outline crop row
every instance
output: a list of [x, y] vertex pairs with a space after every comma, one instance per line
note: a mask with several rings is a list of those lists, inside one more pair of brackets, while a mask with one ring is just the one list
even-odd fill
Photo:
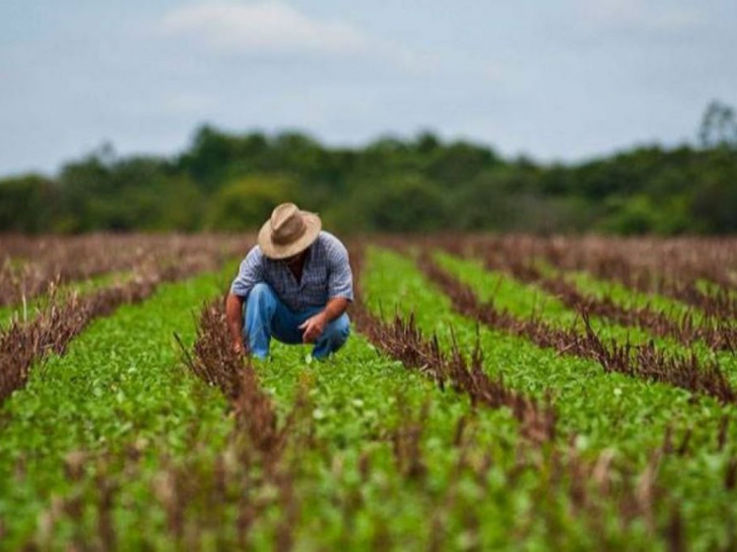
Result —
[[[653, 384], [614, 372], [604, 372], [598, 361], [559, 354], [555, 349], [539, 348], [528, 340], [493, 328], [479, 327], [474, 320], [453, 313], [450, 302], [418, 272], [411, 261], [390, 252], [371, 250], [367, 262], [369, 269], [363, 283], [374, 309], [393, 305], [404, 317], [414, 312], [418, 326], [427, 331], [438, 332], [442, 347], [452, 347], [451, 327], [460, 347], [472, 347], [478, 338], [484, 353], [484, 369], [491, 377], [503, 373], [506, 384], [519, 391], [539, 396], [551, 393], [557, 415], [557, 431], [562, 435], [575, 435], [574, 441], [585, 456], [608, 450], [617, 458], [647, 469], [650, 455], [643, 452], [657, 449], [657, 435], [671, 435], [665, 440], [679, 443], [674, 447], [682, 453], [663, 457], [656, 470], [660, 481], [686, 508], [681, 527], [688, 542], [703, 548], [723, 548], [730, 541], [734, 546], [734, 535], [724, 521], [731, 518], [727, 504], [734, 499], [735, 427], [728, 422], [734, 415], [734, 406], [720, 404], [707, 397], [696, 399], [691, 394], [666, 385]], [[655, 499], [656, 517], [664, 523], [663, 514], [671, 508], [667, 499]], [[495, 291], [487, 281], [478, 280], [492, 295]]]
[[[365, 258], [352, 247], [359, 290], [352, 317], [358, 330], [336, 357], [324, 363], [305, 362], [305, 348], [274, 345], [272, 361], [250, 363], [229, 350], [221, 298], [203, 308], [195, 337], [190, 306], [218, 291], [210, 277], [161, 287], [147, 302], [124, 307], [89, 326], [62, 357], [52, 355], [42, 370], [33, 370], [29, 385], [1, 405], [0, 518], [9, 546], [29, 543], [41, 548], [156, 549], [331, 549], [335, 548], [478, 549], [494, 547], [651, 549], [655, 542], [678, 550], [689, 544], [705, 550], [735, 547], [733, 502], [737, 469], [733, 407], [671, 387], [604, 371], [596, 360], [560, 354], [453, 312], [451, 301], [406, 258], [370, 247]], [[184, 354], [190, 372], [221, 390], [223, 395], [176, 368], [175, 356]], [[181, 341], [185, 353], [170, 341], [174, 331]]]
[[[678, 300], [653, 293], [651, 289], [646, 293], [624, 285], [612, 279], [599, 279], [584, 270], [565, 270], [551, 266], [543, 256], [555, 243], [535, 238], [507, 237], [494, 239], [479, 237], [470, 237], [451, 239], [432, 238], [423, 240], [416, 244], [403, 240], [384, 239], [385, 244], [409, 253], [408, 245], [420, 245], [421, 250], [443, 249], [456, 256], [482, 259], [487, 269], [496, 273], [504, 272], [525, 283], [530, 284], [575, 311], [582, 312], [622, 327], [636, 328], [644, 331], [641, 335], [654, 336], [676, 341], [686, 349], [693, 347], [700, 350], [705, 347], [715, 351], [721, 359], [730, 358], [721, 352], [733, 353], [737, 344], [737, 319], [721, 317]], [[737, 292], [720, 288], [718, 292], [709, 296], [737, 297]], [[587, 251], [581, 243], [570, 243], [571, 247], [579, 247]], [[696, 280], [688, 280], [683, 285], [697, 285]], [[588, 259], [595, 266], [595, 259]]]
[[592, 237], [582, 238], [538, 238], [506, 236], [494, 239], [484, 238], [466, 241], [470, 249], [483, 255], [494, 264], [524, 263], [532, 259], [542, 259], [561, 269], [570, 270], [584, 270], [597, 277], [619, 282], [634, 290], [659, 293], [690, 305], [709, 315], [729, 320], [737, 320], [737, 242], [732, 239], [698, 239], [694, 238], [669, 240], [625, 239]]
[[[190, 366], [208, 382], [218, 383], [230, 398], [236, 422], [225, 438], [212, 440], [203, 431], [213, 422], [206, 417], [199, 428], [177, 430], [193, 431], [200, 439], [185, 437], [186, 454], [160, 458], [151, 469], [153, 448], [171, 449], [167, 443], [140, 444], [140, 438], [127, 445], [67, 455], [65, 478], [67, 488], [58, 483], [59, 496], [40, 517], [47, 520], [34, 531], [32, 541], [41, 546], [89, 542], [106, 549], [140, 546], [195, 549], [249, 544], [286, 549], [293, 540], [334, 542], [351, 537], [356, 528], [342, 525], [342, 515], [351, 519], [356, 507], [377, 522], [358, 531], [360, 538], [385, 542], [400, 538], [400, 527], [382, 529], [383, 523], [395, 522], [383, 513], [386, 503], [367, 498], [366, 506], [351, 506], [347, 499], [357, 491], [354, 475], [364, 471], [378, 477], [367, 485], [368, 493], [384, 493], [387, 483], [401, 487], [410, 473], [408, 445], [413, 441], [405, 425], [401, 425], [401, 415], [414, 409], [406, 401], [388, 400], [386, 394], [370, 395], [372, 380], [380, 373], [393, 374], [389, 382], [375, 381], [373, 387], [398, 393], [407, 383], [406, 372], [385, 361], [370, 367], [370, 359], [376, 355], [364, 343], [351, 345], [355, 357], [347, 364], [329, 367], [334, 373], [323, 382], [333, 392], [312, 393], [306, 400], [315, 402], [276, 430], [275, 410], [260, 388], [249, 365], [240, 365], [227, 346], [221, 304], [204, 310]], [[272, 377], [278, 378], [281, 389], [314, 389], [318, 375], [302, 371], [292, 357], [288, 362], [277, 362]], [[15, 498], [12, 521], [25, 508], [33, 509], [35, 504], [23, 504], [31, 482], [43, 479], [31, 463], [23, 463], [24, 477], [14, 476]], [[343, 419], [329, 415], [339, 400], [351, 397], [352, 408]], [[408, 390], [412, 405], [420, 408], [426, 386]], [[356, 452], [358, 457], [346, 457], [345, 463], [357, 462], [345, 471], [334, 462], [344, 454]], [[410, 486], [404, 492], [414, 496], [414, 505], [421, 505], [426, 491], [417, 495]], [[294, 413], [294, 404], [311, 404], [280, 393]], [[365, 368], [363, 373], [349, 374], [358, 359]], [[357, 377], [364, 385], [349, 386], [345, 376]], [[140, 499], [134, 511], [127, 510], [132, 494]], [[406, 506], [399, 497], [391, 503], [398, 513]], [[299, 369], [298, 386], [287, 376]], [[199, 393], [193, 397], [199, 408], [206, 397]], [[428, 418], [439, 422], [443, 419], [428, 412]], [[323, 531], [312, 531], [315, 523], [322, 524]], [[417, 512], [409, 511], [409, 516], [415, 524]], [[74, 345], [84, 344], [88, 331]], [[155, 403], [161, 401], [160, 390], [156, 389]], [[363, 392], [366, 405], [357, 406]], [[322, 488], [337, 479], [339, 483], [327, 489]], [[385, 426], [387, 418], [398, 427]], [[170, 390], [179, 395], [178, 384]], [[221, 412], [223, 422], [231, 419]], [[373, 417], [368, 408], [378, 409]], [[349, 447], [337, 445], [348, 440]], [[96, 431], [103, 430], [92, 420]]]
[[595, 236], [573, 237], [541, 237], [506, 235], [502, 236], [482, 236], [468, 240], [474, 247], [497, 250], [500, 255], [541, 258], [563, 268], [591, 270], [594, 274], [603, 275], [653, 291], [667, 280], [678, 281], [684, 284], [707, 280], [727, 289], [736, 287], [735, 272], [737, 265], [737, 241], [733, 238], [674, 238], [668, 239], [646, 238], [624, 238]]
[[206, 267], [212, 254], [218, 253], [221, 261], [242, 252], [243, 238], [238, 236], [200, 235], [137, 235], [93, 234], [84, 236], [68, 237], [54, 236], [32, 237], [17, 235], [0, 235], [0, 306], [17, 304], [48, 292], [50, 287], [111, 272], [130, 271], [145, 274], [151, 270], [157, 270], [165, 264], [175, 265], [185, 258], [190, 264], [202, 261]]
[[[650, 455], [644, 472], [634, 474], [617, 462], [610, 450], [587, 460], [568, 439], [544, 450], [537, 447], [555, 437], [546, 431], [542, 441], [532, 439], [520, 410], [527, 410], [535, 403], [497, 384], [491, 396], [503, 399], [486, 401], [454, 377], [454, 365], [461, 365], [461, 373], [491, 383], [473, 359], [470, 373], [458, 348], [448, 358], [439, 350], [437, 340], [424, 340], [418, 331], [398, 320], [386, 324], [364, 309], [360, 297], [354, 313], [359, 327], [372, 337], [372, 342], [411, 371], [418, 369], [437, 385], [419, 404], [404, 400], [391, 407], [402, 416], [395, 428], [340, 445], [335, 441], [364, 411], [344, 410], [332, 421], [322, 409], [335, 398], [315, 388], [316, 382], [301, 369], [297, 393], [291, 396], [290, 405], [281, 424], [251, 365], [229, 351], [221, 302], [204, 309], [194, 355], [189, 366], [206, 381], [217, 384], [229, 398], [244, 439], [232, 438], [229, 450], [230, 466], [219, 470], [220, 502], [208, 500], [210, 507], [221, 513], [229, 504], [237, 508], [234, 531], [221, 527], [221, 535], [237, 535], [239, 545], [260, 543], [278, 549], [365, 545], [439, 549], [452, 545], [473, 547], [518, 540], [550, 539], [554, 530], [559, 543], [633, 544], [659, 534], [673, 547], [683, 546], [682, 514], [676, 500], [659, 484], [657, 471], [666, 456], [687, 454], [687, 443], [673, 444], [670, 432]], [[213, 483], [173, 477], [169, 517], [179, 521], [176, 537], [181, 542], [186, 511], [214, 491], [202, 492]], [[489, 427], [479, 442], [475, 405], [496, 408], [510, 407], [524, 440], [498, 450], [496, 439], [517, 439], [499, 432], [499, 424]], [[408, 511], [423, 503], [424, 524], [419, 517], [402, 532], [376, 513], [377, 506], [390, 509], [398, 502]], [[461, 401], [468, 394], [472, 408], [459, 418], [430, 416], [438, 399]], [[396, 482], [391, 494], [375, 495], [372, 488], [388, 479]], [[197, 520], [190, 517], [189, 548], [199, 546]], [[515, 500], [544, 495], [547, 499], [520, 509]], [[664, 521], [658, 519], [656, 499], [669, 504]], [[393, 463], [376, 462], [379, 450], [392, 453]], [[462, 393], [448, 397], [443, 391], [445, 380]], [[353, 396], [371, 391], [354, 381]], [[277, 372], [290, 369], [284, 361], [275, 363]], [[500, 525], [502, 511], [506, 522], [514, 519], [511, 526]], [[258, 491], [268, 486], [274, 490], [264, 496]], [[449, 470], [438, 480], [439, 465]], [[498, 504], [485, 500], [490, 492]], [[258, 365], [261, 374], [269, 364]], [[533, 408], [536, 417], [543, 411]], [[380, 497], [380, 505], [370, 503]], [[225, 536], [222, 545], [231, 544]]]
[[[524, 434], [524, 416], [514, 415], [515, 401], [486, 402], [464, 389], [438, 385], [445, 378], [427, 377], [417, 361], [459, 362], [439, 352], [439, 342], [409, 331], [407, 366], [377, 353], [361, 335], [355, 335], [338, 357], [318, 366], [301, 361], [302, 348], [275, 347], [273, 361], [251, 365], [229, 351], [221, 299], [203, 309], [193, 351], [188, 360], [192, 372], [220, 388], [229, 400], [229, 416], [210, 394], [183, 379], [168, 380], [169, 392], [185, 410], [165, 409], [166, 417], [192, 419], [192, 426], [180, 420], [168, 428], [184, 438], [176, 446], [168, 442], [164, 426], [153, 432], [139, 429], [105, 443], [86, 441], [87, 450], [66, 456], [64, 485], [56, 481], [57, 496], [43, 512], [31, 542], [43, 547], [198, 549], [246, 547], [282, 550], [371, 547], [403, 549], [481, 548], [519, 544], [599, 547], [629, 544], [630, 549], [645, 549], [655, 537], [679, 547], [685, 538], [679, 501], [660, 480], [659, 469], [677, 454], [691, 455], [689, 448], [668, 435], [653, 447], [641, 469], [606, 450], [592, 456], [569, 434], [547, 436], [542, 442]], [[380, 327], [376, 346], [398, 358], [407, 354], [395, 338], [408, 332], [402, 324], [385, 325], [377, 319], [369, 323]], [[42, 479], [35, 461], [25, 461], [23, 477], [12, 476], [17, 504], [33, 511], [38, 506], [23, 503], [31, 481]], [[83, 334], [74, 344], [88, 347], [109, 332], [115, 316], [100, 322], [98, 335]], [[145, 304], [128, 309], [140, 322], [160, 312]], [[151, 388], [151, 406], [165, 404], [160, 384]], [[121, 380], [118, 391], [136, 391]], [[503, 396], [524, 397], [504, 387]], [[89, 422], [100, 433], [99, 418]], [[475, 366], [469, 374], [483, 379]]]
[[484, 260], [489, 270], [505, 270], [521, 281], [535, 284], [545, 291], [559, 298], [569, 308], [603, 318], [620, 325], [639, 327], [656, 336], [673, 338], [688, 347], [697, 341], [702, 341], [715, 351], [726, 350], [733, 352], [737, 349], [737, 325], [714, 317], [704, 316], [692, 309], [686, 309], [676, 317], [672, 313], [654, 308], [648, 304], [639, 306], [624, 305], [616, 300], [609, 294], [598, 296], [582, 293], [575, 284], [566, 279], [565, 273], [546, 275], [531, 263], [509, 262], [500, 263], [500, 257], [487, 249]]
[[294, 489], [295, 465], [285, 459], [286, 448], [302, 445], [295, 427], [300, 420], [309, 419], [310, 411], [304, 384], [300, 386], [299, 394], [288, 416], [280, 424], [276, 409], [270, 396], [260, 385], [257, 374], [249, 358], [233, 351], [229, 340], [223, 300], [218, 298], [202, 309], [192, 357], [185, 350], [185, 361], [193, 373], [208, 384], [217, 386], [229, 401], [235, 422], [227, 447], [216, 460], [218, 478], [214, 485], [208, 479], [191, 481], [184, 472], [182, 478], [173, 478], [171, 489], [172, 499], [165, 504], [168, 518], [177, 522], [169, 524], [176, 542], [191, 550], [202, 545], [191, 540], [200, 538], [204, 528], [190, 528], [190, 542], [183, 542], [185, 510], [198, 497], [216, 493], [217, 498], [210, 507], [224, 515], [230, 506], [236, 510], [234, 525], [234, 543], [241, 547], [248, 544], [250, 528], [273, 507], [280, 509], [280, 519], [275, 530], [274, 550], [289, 550], [292, 544], [294, 520], [298, 507]]
[[606, 372], [612, 371], [680, 387], [696, 393], [708, 394], [724, 402], [737, 402], [737, 391], [733, 389], [717, 363], [703, 366], [696, 356], [669, 355], [654, 346], [652, 342], [642, 345], [619, 344], [615, 340], [605, 344], [592, 328], [586, 310], [582, 314], [586, 332], [582, 333], [575, 328], [565, 329], [553, 327], [537, 316], [522, 320], [507, 311], [500, 311], [490, 302], [481, 302], [471, 288], [461, 283], [431, 260], [430, 255], [426, 254], [420, 258], [420, 265], [429, 279], [440, 287], [450, 298], [454, 307], [458, 312], [496, 329], [527, 338], [538, 346], [554, 348], [560, 353], [596, 360]]
[[115, 534], [122, 549], [140, 549], [144, 541], [154, 548], [167, 548], [167, 540], [157, 540], [167, 523], [165, 509], [156, 505], [167, 497], [167, 469], [187, 459], [193, 473], [210, 465], [215, 452], [223, 447], [233, 423], [223, 415], [226, 406], [221, 394], [191, 377], [180, 363], [178, 349], [171, 336], [176, 333], [187, 347], [191, 347], [195, 332], [192, 305], [219, 293], [235, 268], [231, 263], [219, 274], [205, 273], [178, 283], [161, 283], [143, 303], [122, 305], [110, 316], [97, 318], [69, 343], [64, 356], [53, 354], [30, 372], [26, 386], [8, 397], [0, 407], [0, 525], [3, 533], [0, 549], [14, 550], [26, 546], [44, 549], [107, 549], [110, 535]]
[[405, 367], [418, 370], [436, 382], [442, 391], [448, 382], [458, 392], [467, 393], [473, 405], [482, 405], [492, 408], [508, 407], [519, 422], [521, 433], [536, 442], [546, 442], [555, 436], [555, 414], [550, 404], [542, 408], [535, 399], [509, 389], [500, 378], [493, 380], [482, 369], [482, 354], [478, 341], [470, 355], [470, 362], [459, 349], [454, 340], [450, 355], [441, 350], [437, 338], [426, 340], [416, 326], [412, 315], [407, 322], [399, 316], [395, 316], [390, 324], [370, 313], [363, 300], [360, 281], [363, 264], [364, 248], [357, 244], [353, 251], [353, 271], [355, 275], [356, 302], [352, 310], [357, 328], [376, 346], [387, 355], [401, 362]]
[[124, 271], [120, 272], [112, 272], [89, 277], [82, 280], [77, 280], [62, 284], [53, 283], [46, 287], [46, 291], [30, 299], [23, 300], [19, 303], [0, 306], [0, 329], [7, 327], [14, 321], [27, 322], [33, 318], [40, 312], [47, 309], [50, 305], [59, 303], [76, 295], [83, 295], [111, 285], [124, 283], [136, 277], [132, 271]]
[[[437, 251], [432, 258], [456, 278], [475, 288], [483, 302], [493, 302], [497, 310], [507, 310], [518, 318], [532, 318], [539, 319], [557, 329], [584, 334], [588, 331], [584, 316], [602, 342], [615, 342], [621, 347], [631, 345], [631, 355], [646, 349], [651, 349], [665, 357], [695, 358], [695, 362], [704, 366], [717, 366], [732, 386], [737, 385], [737, 356], [729, 349], [715, 349], [702, 340], [694, 340], [687, 344], [671, 335], [662, 336], [646, 327], [623, 325], [616, 320], [570, 304], [561, 295], [552, 293], [538, 281], [529, 281], [522, 276], [516, 277], [508, 270], [497, 270], [473, 259], [464, 259]], [[581, 286], [581, 295], [586, 298], [611, 300], [624, 308], [649, 308], [647, 301], [656, 301], [660, 315], [671, 317], [667, 310], [671, 302], [660, 296], [651, 296], [629, 291], [621, 286], [579, 275], [576, 284]], [[714, 329], [724, 330], [728, 336], [734, 330], [732, 325], [711, 325]], [[682, 306], [688, 312], [694, 308]], [[702, 329], [707, 324], [702, 320]]]
[[[525, 432], [525, 417], [514, 410], [519, 401], [479, 400], [454, 377], [454, 362], [462, 367], [459, 374], [497, 385], [488, 396], [524, 397], [481, 372], [478, 347], [471, 356], [470, 371], [456, 343], [446, 357], [437, 339], [425, 340], [412, 322], [395, 318], [385, 324], [363, 309], [360, 294], [353, 314], [358, 326], [382, 352], [403, 361], [404, 369], [417, 370], [438, 386], [414, 409], [401, 401], [402, 421], [389, 435], [395, 466], [378, 466], [359, 454], [356, 466], [360, 489], [356, 488], [348, 503], [341, 496], [340, 485], [327, 493], [320, 465], [335, 477], [335, 442], [324, 437], [342, 436], [341, 427], [351, 427], [354, 412], [341, 410], [326, 435], [326, 408], [322, 404], [331, 403], [329, 395], [309, 393], [315, 402], [308, 432], [313, 438], [301, 441], [293, 450], [303, 466], [313, 464], [304, 472], [292, 465], [290, 497], [300, 497], [288, 502], [289, 517], [284, 510], [287, 503], [279, 502], [280, 523], [267, 532], [279, 543], [290, 542], [309, 548], [305, 542], [336, 545], [327, 530], [323, 540], [314, 536], [316, 522], [305, 502], [322, 512], [333, 510], [344, 526], [336, 543], [350, 546], [360, 542], [360, 535], [346, 536], [346, 528], [354, 528], [357, 519], [364, 519], [364, 530], [372, 534], [374, 544], [399, 546], [394, 528], [382, 527], [378, 519], [361, 517], [372, 509], [366, 502], [374, 478], [398, 477], [394, 499], [401, 499], [405, 508], [411, 508], [420, 496], [434, 505], [428, 523], [415, 525], [413, 538], [434, 548], [446, 546], [458, 537], [476, 545], [540, 538], [542, 527], [549, 546], [554, 526], [560, 543], [625, 543], [636, 549], [638, 528], [646, 527], [640, 537], [661, 538], [674, 549], [684, 546], [687, 536], [680, 494], [673, 494], [659, 477], [664, 466], [694, 459], [695, 450], [688, 431], [676, 443], [673, 428], [666, 428], [662, 443], [645, 455], [646, 461], [641, 472], [635, 471], [611, 449], [604, 449], [592, 457], [581, 451], [576, 434], [558, 437], [551, 448], [533, 453], [523, 445], [531, 435]], [[467, 436], [477, 410], [449, 425], [448, 418], [434, 422], [446, 426], [442, 452], [458, 459], [452, 468], [440, 501], [431, 497], [437, 494], [437, 486], [427, 486], [436, 465], [449, 465], [427, 452], [426, 432], [431, 431], [428, 416], [446, 380], [458, 395], [449, 397], [454, 402], [468, 394], [472, 405], [510, 409], [525, 440], [514, 445], [514, 461]], [[493, 500], [522, 515], [499, 536], [500, 525], [489, 522], [491, 512], [499, 513], [489, 504], [479, 504], [457, 497], [461, 484], [473, 489], [476, 497], [488, 497], [494, 486], [488, 479], [495, 476], [494, 462], [502, 464], [504, 489], [497, 488]], [[733, 458], [724, 466], [723, 488], [729, 491], [734, 490], [737, 465]], [[727, 425], [723, 416], [715, 439], [718, 452], [728, 451]], [[509, 502], [534, 496], [546, 499], [526, 510], [515, 510]], [[210, 358], [217, 358], [224, 344], [204, 348]], [[288, 539], [275, 528], [284, 529], [287, 518], [294, 533]], [[501, 439], [498, 429], [488, 428], [484, 439]], [[519, 488], [518, 478], [531, 478], [536, 486]], [[353, 381], [352, 394], [365, 393], [364, 386]], [[275, 372], [290, 369], [284, 361], [274, 363]], [[458, 515], [461, 532], [447, 521]], [[551, 442], [552, 432], [532, 443]], [[225, 328], [220, 314], [220, 331], [213, 334], [222, 337]], [[381, 496], [386, 508], [393, 499]], [[255, 523], [270, 524], [264, 515]], [[200, 373], [214, 373], [218, 371], [200, 369]], [[524, 405], [535, 404], [525, 396]], [[537, 527], [532, 518], [544, 520]], [[304, 527], [309, 527], [311, 536], [307, 538]], [[270, 364], [258, 366], [268, 372]], [[230, 379], [208, 376], [214, 381]], [[289, 354], [292, 363], [299, 357]], [[432, 448], [438, 448], [437, 435]], [[461, 483], [470, 472], [473, 477]], [[718, 529], [729, 532], [728, 525]], [[714, 532], [704, 536], [715, 539]], [[315, 484], [320, 491], [315, 497]], [[496, 531], [496, 541], [490, 537]]]
[[0, 402], [25, 383], [32, 365], [50, 353], [63, 354], [69, 342], [77, 335], [96, 317], [108, 315], [121, 304], [140, 301], [151, 295], [161, 282], [176, 281], [205, 270], [214, 270], [222, 261], [222, 251], [218, 248], [202, 249], [192, 256], [181, 257], [175, 265], [168, 262], [150, 266], [138, 277], [81, 295], [73, 294], [57, 303], [53, 300], [35, 317], [28, 322], [17, 319], [0, 332]]

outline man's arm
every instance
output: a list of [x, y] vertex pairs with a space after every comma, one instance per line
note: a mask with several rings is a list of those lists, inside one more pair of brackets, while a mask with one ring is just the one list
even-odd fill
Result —
[[321, 312], [305, 321], [300, 327], [303, 331], [303, 339], [304, 343], [313, 342], [321, 335], [328, 323], [342, 315], [353, 299], [352, 276], [348, 254], [347, 250], [337, 238], [333, 238], [329, 245], [328, 256], [329, 265], [328, 284], [329, 299], [325, 307]]
[[225, 309], [227, 325], [230, 333], [233, 350], [238, 353], [244, 352], [242, 337], [243, 327], [242, 312], [243, 298], [233, 293], [229, 293], [226, 299]]
[[346, 310], [350, 302], [344, 297], [334, 297], [329, 300], [325, 308], [322, 312], [325, 316], [328, 323], [342, 315]]
[[321, 335], [328, 323], [342, 315], [348, 307], [349, 300], [344, 297], [334, 297], [328, 301], [325, 308], [317, 314], [309, 318], [299, 326], [303, 333], [303, 343], [312, 343]]
[[230, 292], [226, 299], [226, 319], [233, 348], [236, 352], [243, 352], [242, 334], [243, 330], [242, 309], [244, 301], [255, 284], [263, 279], [262, 269], [263, 257], [259, 248], [255, 246], [250, 251], [240, 265], [238, 274], [231, 284]]

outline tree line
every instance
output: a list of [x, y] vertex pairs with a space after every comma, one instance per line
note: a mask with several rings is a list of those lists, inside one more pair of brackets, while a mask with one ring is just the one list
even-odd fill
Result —
[[28, 174], [0, 179], [0, 230], [33, 233], [47, 232], [207, 230], [234, 231], [256, 228], [279, 202], [291, 200], [322, 215], [326, 227], [342, 232], [524, 231], [540, 233], [592, 231], [623, 234], [737, 233], [737, 125], [732, 108], [714, 101], [705, 112], [697, 143], [667, 148], [657, 145], [634, 148], [604, 157], [573, 164], [544, 164], [525, 157], [506, 159], [490, 147], [466, 141], [444, 141], [428, 131], [409, 139], [383, 137], [361, 148], [328, 147], [299, 132], [233, 134], [206, 125], [198, 129], [188, 149], [175, 156], [117, 156], [108, 145], [81, 159], [66, 163], [55, 176]]

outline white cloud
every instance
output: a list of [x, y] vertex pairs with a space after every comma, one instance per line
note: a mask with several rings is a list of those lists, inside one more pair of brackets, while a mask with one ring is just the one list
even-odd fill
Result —
[[162, 21], [163, 32], [172, 35], [185, 36], [198, 40], [219, 51], [231, 53], [282, 54], [316, 53], [344, 56], [366, 52], [369, 48], [369, 40], [364, 34], [347, 24], [336, 20], [323, 20], [308, 16], [277, 0], [251, 3], [231, 3], [223, 2], [194, 4], [177, 8], [166, 14]]
[[217, 53], [231, 54], [296, 56], [315, 55], [326, 61], [361, 58], [352, 68], [366, 75], [386, 75], [391, 73], [395, 76], [419, 78], [476, 76], [485, 80], [500, 80], [500, 65], [497, 61], [446, 51], [434, 47], [415, 49], [394, 40], [366, 33], [340, 20], [319, 18], [308, 15], [279, 0], [257, 0], [242, 2], [223, 0], [200, 0], [196, 3], [178, 7], [166, 13], [159, 22], [159, 31], [167, 35], [202, 44]]

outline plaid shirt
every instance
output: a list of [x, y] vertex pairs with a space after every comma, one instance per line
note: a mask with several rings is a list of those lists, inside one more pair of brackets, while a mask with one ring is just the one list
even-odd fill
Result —
[[333, 235], [322, 230], [318, 237], [308, 249], [300, 283], [283, 261], [266, 258], [258, 245], [254, 246], [241, 263], [238, 274], [231, 284], [230, 292], [245, 299], [255, 284], [261, 282], [267, 283], [281, 300], [294, 312], [302, 311], [309, 307], [324, 306], [330, 298], [341, 297], [353, 301], [352, 275], [347, 251], [343, 244]]

